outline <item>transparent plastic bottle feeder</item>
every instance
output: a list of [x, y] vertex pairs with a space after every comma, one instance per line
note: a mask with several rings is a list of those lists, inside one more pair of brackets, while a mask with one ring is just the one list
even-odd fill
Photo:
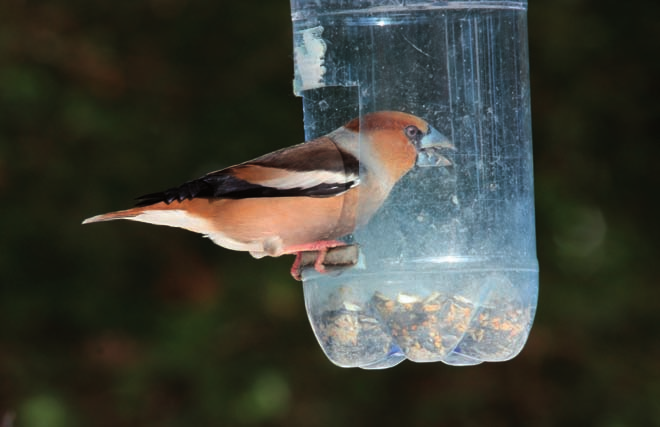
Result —
[[306, 139], [316, 138], [366, 113], [385, 110], [401, 111], [419, 116], [450, 139], [456, 150], [449, 155], [450, 164], [419, 157], [417, 165], [396, 184], [385, 203], [367, 223], [345, 239], [359, 248], [357, 265], [322, 274], [309, 267], [303, 271], [303, 286], [308, 318], [326, 356], [338, 366], [374, 369], [391, 367], [406, 359], [416, 362], [442, 362], [452, 365], [472, 365], [487, 361], [505, 361], [517, 355], [525, 345], [535, 314], [538, 289], [538, 267], [535, 244], [531, 126], [525, 1], [422, 1], [292, 0], [295, 69], [294, 92], [303, 98]]

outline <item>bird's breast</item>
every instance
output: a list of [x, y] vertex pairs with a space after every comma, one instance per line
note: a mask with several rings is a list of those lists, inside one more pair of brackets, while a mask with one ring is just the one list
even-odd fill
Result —
[[256, 254], [279, 256], [290, 246], [307, 244], [322, 240], [336, 239], [352, 232], [355, 227], [357, 192], [354, 188], [339, 196], [331, 197], [297, 197], [253, 198], [234, 200], [223, 199], [217, 200], [194, 201], [196, 215], [204, 218], [208, 226], [205, 232], [200, 231], [221, 246], [236, 250], [249, 251]]

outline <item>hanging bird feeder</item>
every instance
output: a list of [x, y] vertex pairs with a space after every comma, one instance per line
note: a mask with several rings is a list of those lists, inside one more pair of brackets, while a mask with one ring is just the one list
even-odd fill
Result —
[[[531, 125], [527, 47], [526, 1], [387, 1], [291, 0], [295, 67], [294, 92], [303, 98], [306, 139], [317, 138], [355, 118], [377, 111], [399, 111], [421, 117], [450, 141], [454, 151], [421, 151], [415, 166], [393, 186], [385, 203], [373, 214], [364, 209], [365, 220], [346, 241], [348, 246], [329, 249], [324, 264], [328, 274], [319, 274], [314, 267], [315, 256], [300, 258], [307, 313], [319, 343], [330, 360], [341, 367], [388, 368], [408, 359], [417, 362], [441, 361], [456, 366], [511, 359], [523, 349], [534, 318], [538, 289], [538, 266], [535, 247]], [[359, 154], [367, 157], [368, 144], [363, 144]], [[360, 180], [369, 179], [361, 167]]]

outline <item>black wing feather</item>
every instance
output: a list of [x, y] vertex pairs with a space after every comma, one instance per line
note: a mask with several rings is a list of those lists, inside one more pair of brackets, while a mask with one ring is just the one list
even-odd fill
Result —
[[[219, 198], [232, 199], [274, 197], [294, 197], [298, 196], [317, 197], [330, 197], [340, 194], [357, 185], [359, 179], [337, 183], [322, 183], [313, 187], [277, 188], [251, 183], [233, 176], [232, 167], [211, 173], [202, 177], [185, 183], [177, 187], [160, 192], [147, 194], [137, 198], [137, 206], [146, 206], [161, 202], [169, 204], [173, 202], [196, 198]], [[359, 176], [360, 163], [354, 156], [340, 149], [328, 140], [319, 140], [303, 144], [274, 152], [237, 166], [253, 165], [278, 168], [289, 170], [294, 173], [318, 170], [326, 170], [334, 172], [343, 172], [348, 176]], [[329, 143], [341, 158], [341, 162], [327, 154]], [[293, 151], [304, 151], [304, 155], [292, 155]]]
[[298, 196], [317, 197], [330, 197], [343, 193], [357, 184], [357, 180], [341, 183], [325, 183], [307, 188], [294, 188], [282, 189], [258, 185], [237, 178], [232, 175], [215, 173], [183, 184], [177, 187], [160, 192], [152, 193], [138, 197], [136, 206], [146, 206], [161, 202], [169, 204], [175, 201], [197, 198], [219, 198], [232, 199], [274, 197], [294, 197]]

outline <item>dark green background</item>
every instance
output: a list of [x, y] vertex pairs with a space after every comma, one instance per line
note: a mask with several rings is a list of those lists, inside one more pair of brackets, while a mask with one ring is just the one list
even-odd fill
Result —
[[18, 427], [149, 426], [367, 426], [643, 426], [660, 425], [660, 290], [658, 249], [659, 139], [660, 3], [581, 0], [531, 1], [529, 17], [539, 258], [542, 270], [538, 315], [526, 348], [514, 361], [463, 368], [407, 362], [391, 370], [374, 372], [336, 368], [324, 357], [306, 320], [300, 285], [288, 276], [291, 258], [254, 260], [249, 255], [223, 250], [194, 234], [167, 228], [125, 223], [81, 227], [82, 218], [131, 205], [131, 198], [303, 140], [301, 101], [292, 95], [292, 35], [287, 0], [257, 2], [196, 0], [62, 1], [1, 0], [0, 15], [0, 417]]

